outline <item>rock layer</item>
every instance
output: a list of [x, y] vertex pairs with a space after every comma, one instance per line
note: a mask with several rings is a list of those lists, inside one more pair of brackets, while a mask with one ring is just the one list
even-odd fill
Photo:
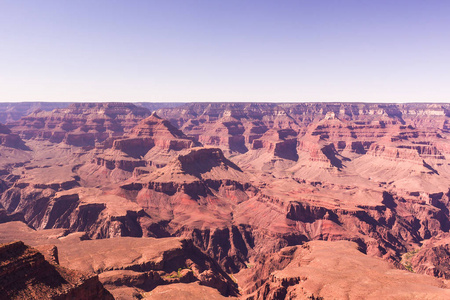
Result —
[[87, 275], [62, 267], [57, 264], [46, 261], [43, 255], [36, 250], [25, 245], [23, 242], [19, 241], [0, 245], [0, 257], [1, 265], [0, 280], [1, 284], [0, 291], [3, 297], [10, 299], [82, 299], [86, 300], [93, 299], [114, 299], [112, 295], [103, 288], [96, 275]]
[[[259, 297], [287, 298], [303, 283], [291, 278], [271, 281], [274, 269], [266, 268], [265, 262], [275, 255], [277, 269], [287, 268], [290, 260], [278, 252], [284, 247], [292, 247], [318, 240], [332, 241], [345, 240], [355, 242], [362, 254], [402, 270], [447, 278], [447, 234], [450, 228], [449, 202], [450, 108], [448, 104], [368, 104], [314, 103], [292, 104], [251, 103], [192, 103], [173, 107], [166, 107], [151, 115], [148, 110], [125, 104], [75, 104], [65, 110], [59, 109], [50, 112], [38, 111], [21, 120], [1, 129], [4, 135], [21, 134], [27, 149], [0, 146], [0, 202], [4, 209], [0, 213], [0, 222], [23, 221], [44, 233], [56, 230], [79, 235], [84, 239], [145, 238], [181, 238], [192, 241], [190, 247], [184, 247], [183, 258], [177, 269], [136, 271], [134, 266], [124, 271], [118, 266], [100, 271], [102, 279], [120, 295], [139, 297], [156, 286], [201, 281], [221, 290], [223, 272], [237, 275], [237, 282], [247, 295], [257, 292]], [[216, 264], [196, 273], [187, 260], [193, 248]], [[249, 270], [258, 270], [248, 283], [240, 274]], [[219, 271], [222, 279], [213, 276]]]

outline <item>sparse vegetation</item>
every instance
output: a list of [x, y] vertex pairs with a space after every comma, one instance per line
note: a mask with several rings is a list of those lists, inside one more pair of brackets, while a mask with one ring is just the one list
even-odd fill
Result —
[[407, 262], [402, 265], [410, 272], [414, 272], [414, 271], [410, 262]]
[[181, 278], [182, 274], [181, 276], [181, 270], [182, 272], [183, 268], [178, 268], [177, 273], [175, 274], [171, 274], [164, 276], [167, 278]]
[[414, 255], [418, 253], [419, 249], [415, 249], [415, 250], [410, 251], [404, 254], [403, 254], [402, 258], [401, 263], [409, 272], [414, 272], [412, 265], [410, 261]]
[[237, 284], [237, 280], [236, 279], [233, 275], [234, 274], [228, 274], [232, 281]]

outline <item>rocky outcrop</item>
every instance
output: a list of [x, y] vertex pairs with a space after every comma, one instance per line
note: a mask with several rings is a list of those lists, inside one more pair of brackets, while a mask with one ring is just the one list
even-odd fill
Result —
[[221, 267], [228, 273], [236, 273], [240, 270], [246, 267], [246, 263], [248, 259], [249, 253], [254, 246], [254, 240], [251, 228], [242, 225], [240, 226], [233, 226], [221, 228], [207, 229], [205, 230], [184, 228], [177, 233], [178, 235], [187, 236], [192, 239], [194, 244], [218, 262]]
[[410, 270], [417, 273], [429, 275], [446, 279], [450, 279], [450, 244], [449, 242], [450, 238], [449, 233], [445, 232], [430, 238], [422, 243], [421, 247], [418, 247], [404, 254], [402, 258], [402, 263]]
[[423, 162], [418, 153], [415, 149], [409, 149], [405, 147], [400, 147], [400, 148], [374, 144], [369, 148], [369, 154], [375, 156], [379, 156], [391, 160], [407, 160], [414, 161], [419, 163]]
[[[308, 182], [293, 183], [283, 185], [278, 181], [269, 186], [261, 187], [260, 192], [253, 197], [241, 203], [234, 211], [234, 219], [240, 223], [248, 224], [255, 245], [249, 249], [250, 257], [256, 257], [288, 245], [296, 245], [309, 240], [350, 240], [356, 242], [364, 252], [372, 256], [381, 257], [400, 267], [401, 254], [410, 251], [412, 245], [417, 245], [430, 237], [447, 231], [448, 225], [448, 212], [436, 208], [432, 202], [437, 206], [442, 206], [446, 198], [438, 195], [399, 195], [392, 192], [372, 191], [359, 192], [351, 193], [352, 188], [341, 186], [334, 189], [330, 187], [323, 188], [320, 182]], [[333, 199], [341, 199], [347, 197], [346, 205]], [[334, 190], [331, 194], [321, 192], [329, 189]], [[333, 197], [328, 201], [324, 200], [329, 196]], [[279, 193], [274, 189], [279, 186]], [[260, 239], [264, 234], [264, 242]]]
[[[300, 246], [285, 248], [273, 257], [264, 262], [262, 267], [248, 271], [240, 277], [251, 274], [247, 280], [264, 278], [268, 279], [258, 282], [256, 291], [252, 288], [244, 291], [244, 299], [325, 299], [329, 298], [348, 299], [377, 299], [394, 297], [395, 298], [421, 298], [446, 299], [450, 294], [450, 290], [445, 284], [434, 278], [395, 269], [384, 261], [365, 255], [357, 250], [357, 245], [348, 241], [332, 242], [316, 241]], [[361, 284], [361, 274], [363, 275], [365, 283]]]
[[[193, 175], [197, 177], [206, 178], [206, 173], [214, 172], [214, 169], [221, 170], [225, 172], [230, 171], [238, 172], [242, 173], [239, 167], [226, 158], [221, 150], [217, 148], [194, 148], [187, 154], [178, 156], [177, 160], [175, 160], [175, 164], [180, 168], [182, 172]], [[223, 179], [226, 177], [220, 176], [218, 177]]]
[[242, 123], [237, 119], [228, 114], [219, 120], [204, 122], [201, 124], [197, 123], [197, 126], [192, 126], [188, 123], [188, 127], [181, 129], [185, 130], [189, 128], [189, 134], [199, 140], [202, 144], [210, 146], [221, 147], [228, 150], [243, 153], [247, 151], [247, 146], [246, 148], [244, 133], [245, 129]]
[[80, 189], [74, 191], [58, 192], [50, 188], [41, 189], [33, 187], [22, 188], [15, 186], [6, 191], [2, 196], [1, 200], [6, 209], [4, 218], [8, 221], [21, 219], [37, 229], [64, 228], [72, 232], [84, 231], [91, 238], [106, 238], [116, 236], [135, 236], [139, 237], [153, 234], [145, 230], [149, 217], [141, 207], [124, 198], [117, 196], [102, 195], [100, 191], [96, 191]]
[[[180, 155], [168, 165], [151, 174], [141, 176], [138, 181], [132, 180], [128, 183], [121, 186], [121, 193], [128, 196], [132, 201], [136, 201], [150, 216], [171, 216], [171, 220], [166, 229], [170, 234], [183, 237], [192, 238], [195, 244], [218, 262], [228, 272], [236, 272], [244, 266], [248, 251], [252, 244], [251, 232], [244, 226], [228, 226], [232, 218], [232, 207], [254, 195], [256, 189], [251, 185], [243, 172], [233, 163], [226, 158], [219, 148], [193, 148], [190, 152], [184, 155]], [[217, 207], [222, 207], [218, 211]]]
[[109, 170], [120, 169], [125, 171], [132, 172], [137, 167], [147, 167], [150, 169], [159, 168], [165, 165], [181, 151], [199, 145], [193, 139], [186, 136], [166, 120], [162, 119], [154, 113], [143, 120], [130, 131], [130, 133], [120, 138], [113, 138], [105, 141], [104, 146], [107, 150], [102, 153], [97, 154], [94, 161], [97, 165], [104, 166]]
[[156, 146], [162, 150], [173, 150], [178, 151], [192, 147], [197, 144], [191, 139], [187, 137], [184, 133], [176, 128], [168, 121], [160, 118], [155, 112], [151, 116], [143, 120], [130, 131], [129, 138], [115, 140], [112, 147], [114, 149], [122, 151], [133, 156], [133, 150], [140, 149], [142, 157], [152, 148]]
[[[48, 235], [41, 235], [41, 231], [37, 231], [27, 228], [25, 224], [18, 222], [13, 222], [9, 227], [9, 232], [5, 235], [0, 235], [0, 242], [6, 241], [17, 236], [41, 249], [50, 242], [58, 246], [58, 256], [61, 266], [85, 273], [92, 273], [97, 274], [100, 281], [115, 295], [119, 295], [126, 291], [131, 294], [137, 291], [141, 295], [161, 285], [196, 282], [215, 289], [225, 296], [236, 296], [238, 292], [237, 286], [229, 276], [219, 266], [216, 262], [193, 245], [192, 241], [180, 238], [141, 238], [123, 237], [95, 240], [88, 240], [80, 234], [71, 234], [59, 239], [61, 232], [50, 231]], [[6, 228], [0, 224], [0, 230]], [[47, 247], [47, 252], [52, 250]]]
[[[208, 146], [218, 147], [227, 153], [238, 153], [243, 154], [254, 148], [261, 148], [264, 141], [258, 141], [253, 145], [254, 140], [262, 138], [274, 142], [278, 142], [270, 136], [263, 138], [268, 129], [281, 130], [285, 129], [290, 130], [297, 130], [299, 126], [282, 108], [269, 104], [240, 104], [234, 103], [219, 105], [221, 104], [210, 104], [206, 105], [198, 104], [177, 108], [172, 111], [162, 110], [157, 111], [173, 123], [178, 125], [186, 134], [195, 138], [200, 141], [203, 145]], [[178, 112], [183, 109], [178, 118], [173, 114]], [[282, 147], [285, 143], [278, 141], [280, 145], [276, 147]], [[270, 147], [266, 142], [266, 147]]]
[[18, 213], [13, 213], [11, 214], [6, 211], [0, 203], [0, 223], [3, 223], [15, 221], [21, 221], [25, 222], [23, 215], [24, 214]]
[[159, 286], [147, 294], [144, 299], [183, 299], [212, 300], [210, 299], [219, 300], [230, 299], [221, 295], [215, 290], [195, 282], [194, 283], [182, 284], [173, 284], [169, 285]]
[[416, 273], [425, 274], [446, 279], [450, 279], [450, 263], [448, 258], [450, 257], [450, 244], [440, 244], [435, 246], [431, 245], [423, 249], [420, 249], [417, 254], [416, 253], [411, 261], [411, 267]]
[[0, 145], [7, 147], [15, 148], [20, 149], [24, 149], [24, 150], [28, 149], [25, 145], [23, 141], [19, 136], [19, 135], [11, 133], [10, 129], [4, 125], [0, 123]]
[[110, 288], [114, 294], [115, 289], [123, 287], [134, 287], [148, 292], [158, 286], [181, 283], [197, 282], [201, 284], [215, 289], [225, 296], [233, 296], [237, 295], [237, 287], [228, 275], [211, 259], [194, 246], [190, 240], [181, 240], [181, 248], [178, 240], [173, 239], [172, 247], [168, 247], [159, 249], [161, 257], [156, 257], [152, 259], [156, 262], [149, 261], [141, 266], [125, 266], [126, 271], [115, 269], [110, 269], [103, 271], [100, 275], [100, 279], [105, 286]]
[[282, 129], [278, 130], [272, 129], [265, 132], [260, 138], [256, 138], [252, 140], [252, 149], [255, 150], [262, 148], [269, 152], [272, 152], [274, 156], [291, 160], [295, 161], [298, 159], [297, 148], [297, 137], [296, 139], [298, 133], [291, 129]]
[[245, 188], [245, 182], [248, 182], [242, 170], [235, 164], [226, 158], [221, 150], [217, 148], [193, 148], [186, 154], [181, 154], [166, 166], [151, 174], [144, 176], [138, 180], [140, 186], [160, 192], [171, 194], [181, 190], [187, 191], [191, 191], [194, 198], [198, 195], [205, 195], [209, 193], [204, 188], [211, 188], [217, 190], [224, 185], [233, 185], [237, 187]]
[[114, 299], [112, 295], [107, 291], [99, 281], [97, 275], [85, 275], [79, 272], [64, 268], [53, 262], [47, 261], [41, 253], [19, 241], [0, 245], [0, 256], [1, 266], [0, 277], [2, 297], [9, 299], [87, 299]]

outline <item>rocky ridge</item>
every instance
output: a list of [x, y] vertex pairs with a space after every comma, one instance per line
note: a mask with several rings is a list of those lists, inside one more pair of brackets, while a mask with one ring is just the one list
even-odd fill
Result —
[[142, 107], [138, 107], [132, 104], [120, 103], [75, 103], [65, 108], [59, 108], [49, 111], [37, 110], [27, 116], [8, 124], [13, 132], [19, 134], [22, 138], [46, 140], [56, 143], [64, 142], [69, 145], [80, 146], [89, 146], [93, 147], [97, 143], [101, 142], [112, 136], [121, 135], [125, 132], [129, 131], [138, 121], [147, 116], [150, 115], [150, 111]]
[[89, 240], [84, 236], [76, 233], [67, 235], [67, 232], [59, 230], [44, 230], [36, 231], [19, 222], [13, 222], [8, 225], [0, 223], [0, 230], [8, 229], [8, 233], [0, 237], [1, 242], [17, 237], [29, 244], [39, 248], [49, 244], [54, 244], [58, 249], [58, 258], [62, 267], [69, 268], [87, 274], [97, 274], [100, 281], [107, 288], [118, 298], [129, 296], [133, 298], [136, 293], [138, 297], [160, 285], [195, 282], [217, 289], [224, 296], [237, 295], [237, 286], [226, 273], [222, 271], [218, 265], [193, 245], [191, 241], [180, 238], [143, 238], [121, 237], [105, 239]]
[[[245, 299], [376, 299], [411, 299], [415, 298], [426, 299], [448, 299], [450, 291], [446, 282], [424, 275], [415, 274], [397, 270], [387, 263], [375, 258], [367, 256], [357, 250], [357, 245], [351, 242], [345, 241], [333, 242], [313, 241], [300, 246], [295, 246], [284, 248], [275, 256], [261, 262], [261, 266], [247, 272], [254, 274], [250, 278], [256, 281], [259, 288], [254, 291], [254, 283], [247, 282], [251, 293]], [[258, 282], [262, 272], [268, 275], [266, 281]]]
[[2, 146], [21, 149], [26, 149], [26, 145], [25, 147], [23, 140], [19, 137], [19, 135], [11, 133], [10, 129], [4, 125], [0, 123], [0, 146]]
[[114, 299], [112, 295], [107, 291], [99, 281], [97, 275], [86, 275], [60, 266], [56, 263], [47, 261], [41, 253], [19, 241], [0, 245], [0, 280], [1, 284], [0, 291], [3, 297], [10, 299], [106, 299]]
[[97, 154], [95, 159], [96, 164], [112, 170], [116, 168], [131, 172], [137, 167], [146, 167], [152, 169], [166, 165], [168, 161], [176, 155], [176, 153], [199, 144], [192, 139], [186, 136], [166, 120], [162, 119], [154, 113], [152, 115], [139, 122], [136, 126], [132, 128], [128, 134], [119, 138], [111, 138], [104, 142], [104, 146], [107, 150], [102, 153]]

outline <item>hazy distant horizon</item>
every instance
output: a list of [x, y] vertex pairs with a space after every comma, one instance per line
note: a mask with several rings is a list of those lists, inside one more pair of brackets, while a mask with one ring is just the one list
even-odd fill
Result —
[[450, 103], [450, 17], [450, 1], [388, 0], [372, 1], [351, 0], [333, 1], [240, 1], [236, 0], [222, 1], [181, 0], [167, 1], [55, 1], [15, 1], [8, 0], [0, 2], [0, 102], [173, 102], [179, 103], [202, 102], [272, 102], [277, 103], [314, 102], [415, 103]]
[[395, 105], [400, 104], [426, 104], [449, 105], [449, 102], [419, 102], [421, 101], [411, 102], [406, 101], [404, 102], [386, 102], [378, 101], [380, 102], [372, 101], [374, 102], [356, 101], [289, 101], [284, 102], [282, 101], [219, 101], [221, 102], [215, 101], [1, 101], [0, 99], [0, 104], [6, 104], [29, 103], [65, 103], [69, 104], [76, 103], [123, 103], [140, 104], [144, 103], [151, 104], [163, 104], [167, 105], [174, 104], [180, 104], [211, 103], [226, 103], [249, 104], [253, 103], [264, 104], [313, 104], [317, 103], [336, 104], [391, 104]]

